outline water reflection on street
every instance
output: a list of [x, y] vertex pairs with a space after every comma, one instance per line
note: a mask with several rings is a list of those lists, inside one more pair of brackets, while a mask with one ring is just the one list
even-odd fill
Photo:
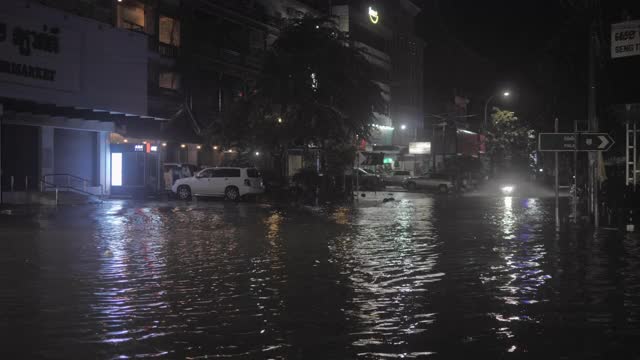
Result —
[[260, 204], [220, 202], [166, 203], [109, 202], [96, 207], [42, 208], [0, 216], [0, 304], [5, 344], [0, 352], [2, 358], [102, 358], [113, 359], [143, 357], [178, 358], [289, 358], [302, 359], [463, 357], [636, 358], [640, 355], [634, 344], [640, 335], [640, 242], [637, 236], [578, 228], [568, 229], [557, 235], [554, 230], [552, 200], [508, 197], [476, 198], [406, 194], [384, 203], [382, 194], [372, 194], [355, 206], [281, 207]]

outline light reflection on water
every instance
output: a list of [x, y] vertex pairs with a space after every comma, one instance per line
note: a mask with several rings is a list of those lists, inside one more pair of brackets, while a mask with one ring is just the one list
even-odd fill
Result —
[[331, 252], [339, 265], [341, 273], [347, 276], [353, 292], [350, 309], [346, 314], [352, 325], [350, 336], [358, 354], [375, 358], [394, 357], [399, 354], [408, 358], [430, 354], [424, 351], [407, 351], [406, 341], [413, 335], [426, 331], [433, 322], [436, 314], [427, 312], [420, 304], [428, 301], [429, 288], [445, 275], [434, 271], [438, 257], [438, 242], [434, 238], [432, 223], [432, 209], [431, 198], [417, 202], [400, 201], [376, 207], [364, 207], [356, 210], [355, 227], [329, 244]]
[[[503, 198], [485, 199], [415, 196], [384, 203], [369, 199], [358, 207], [306, 208], [280, 208], [251, 204], [208, 203], [150, 206], [113, 202], [98, 208], [62, 208], [54, 212], [40, 212], [13, 224], [0, 217], [0, 289], [0, 308], [11, 309], [4, 316], [10, 329], [9, 341], [23, 358], [110, 358], [133, 357], [188, 358], [219, 357], [248, 358], [419, 358], [428, 356], [458, 358], [470, 353], [497, 358], [509, 353], [529, 353], [538, 357], [579, 356], [606, 354], [628, 359], [640, 324], [640, 243], [637, 238], [621, 238], [602, 232], [594, 239], [578, 231], [556, 236], [552, 230], [552, 203], [539, 199]], [[587, 345], [575, 347], [573, 337], [585, 340]]]

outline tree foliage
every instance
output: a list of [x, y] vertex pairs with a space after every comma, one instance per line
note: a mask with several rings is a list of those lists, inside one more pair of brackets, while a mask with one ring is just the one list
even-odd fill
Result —
[[373, 111], [382, 112], [384, 104], [380, 87], [372, 80], [376, 77], [372, 66], [358, 49], [348, 45], [346, 35], [340, 32], [330, 20], [320, 18], [304, 18], [295, 21], [283, 28], [278, 38], [267, 52], [263, 68], [254, 86], [248, 90], [248, 95], [231, 106], [217, 125], [212, 127], [211, 137], [220, 143], [238, 146], [251, 145], [274, 151], [281, 147], [314, 145], [322, 147], [328, 142], [339, 143], [354, 143], [356, 136], [367, 138], [370, 134]]
[[535, 134], [524, 121], [520, 120], [513, 111], [504, 110], [494, 107], [491, 116], [491, 126], [487, 135], [487, 153], [491, 160], [494, 167], [511, 168], [526, 168], [529, 164], [530, 155], [535, 149]]

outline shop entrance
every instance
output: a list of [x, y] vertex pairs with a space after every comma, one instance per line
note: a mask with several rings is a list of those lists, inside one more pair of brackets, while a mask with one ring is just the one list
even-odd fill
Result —
[[11, 187], [11, 180], [13, 177], [13, 188], [15, 191], [33, 190], [38, 189], [39, 183], [39, 128], [34, 126], [14, 125], [2, 125], [1, 137], [2, 155], [1, 164], [2, 168], [1, 187], [3, 191], [9, 191]]

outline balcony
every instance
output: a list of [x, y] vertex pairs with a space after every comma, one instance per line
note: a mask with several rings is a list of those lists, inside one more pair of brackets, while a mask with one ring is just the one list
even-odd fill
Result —
[[179, 55], [179, 48], [175, 46], [159, 42], [157, 38], [153, 36], [149, 36], [149, 50], [156, 52], [160, 55], [164, 57], [176, 59]]
[[124, 20], [121, 20], [122, 28], [133, 31], [143, 33], [145, 33], [145, 29], [144, 26], [130, 21]]

